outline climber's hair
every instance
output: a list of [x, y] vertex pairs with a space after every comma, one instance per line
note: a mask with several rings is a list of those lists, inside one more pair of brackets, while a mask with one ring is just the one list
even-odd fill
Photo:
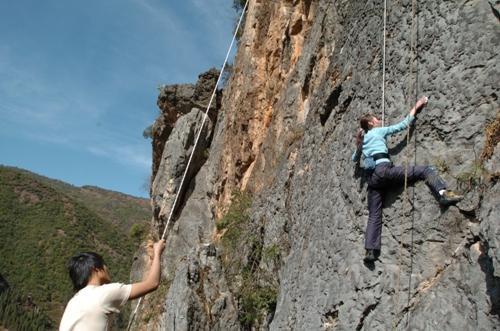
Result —
[[360, 119], [360, 126], [365, 132], [365, 133], [369, 131], [370, 127], [369, 123], [375, 116], [371, 113], [365, 113]]
[[69, 275], [72, 281], [74, 290], [78, 291], [86, 286], [91, 276], [93, 271], [98, 270], [104, 269], [105, 264], [102, 256], [96, 253], [90, 252], [86, 252], [77, 254], [70, 259], [67, 264]]

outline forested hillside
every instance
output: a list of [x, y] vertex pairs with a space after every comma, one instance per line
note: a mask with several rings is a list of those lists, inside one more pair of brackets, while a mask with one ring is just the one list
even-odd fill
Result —
[[33, 177], [35, 179], [69, 196], [84, 205], [104, 219], [106, 221], [110, 221], [125, 230], [129, 230], [135, 224], [149, 224], [151, 216], [151, 209], [149, 199], [135, 197], [122, 193], [108, 190], [93, 186], [87, 185], [80, 187], [72, 185], [62, 181], [53, 179], [33, 173], [23, 169], [15, 168], [10, 168]]

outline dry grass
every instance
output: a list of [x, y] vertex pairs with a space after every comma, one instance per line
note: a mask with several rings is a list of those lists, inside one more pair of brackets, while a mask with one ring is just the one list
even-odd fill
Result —
[[500, 110], [498, 110], [496, 118], [493, 122], [486, 127], [485, 132], [486, 139], [485, 140], [485, 144], [483, 150], [481, 154], [481, 161], [485, 161], [489, 159], [493, 154], [494, 150], [496, 146], [500, 141]]

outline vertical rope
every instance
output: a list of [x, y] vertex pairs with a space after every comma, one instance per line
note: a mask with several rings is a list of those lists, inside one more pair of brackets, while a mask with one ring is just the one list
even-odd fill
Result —
[[[401, 219], [401, 228], [402, 230], [399, 248], [398, 265], [398, 270], [396, 290], [397, 296], [396, 305], [399, 311], [400, 301], [400, 278], [402, 262], [403, 242], [403, 232], [404, 220], [407, 212], [411, 212], [412, 216], [411, 221], [410, 235], [411, 239], [410, 246], [410, 264], [408, 290], [408, 296], [407, 307], [409, 307], [411, 296], [411, 281], [413, 269], [413, 257], [414, 225], [415, 217], [413, 209], [411, 207], [408, 191], [408, 175], [410, 155], [409, 154], [409, 150], [407, 149], [405, 161], [404, 192], [403, 190], [404, 202], [403, 211], [407, 211], [404, 214], [405, 217]], [[410, 33], [410, 49], [411, 55], [409, 76], [411, 77], [412, 73], [415, 72], [415, 85], [413, 101], [413, 105], [415, 105], [418, 97], [418, 69], [416, 61], [417, 59], [417, 48], [416, 44], [418, 41], [418, 28], [416, 16], [417, 4], [417, 0], [412, 0], [412, 17]], [[410, 143], [410, 129], [408, 129], [406, 135], [406, 146], [409, 147]], [[415, 132], [414, 143], [414, 164], [416, 164], [416, 151], [417, 147], [416, 142], [416, 134]], [[406, 324], [406, 327], [409, 328], [410, 312], [408, 309]], [[415, 201], [415, 191], [413, 188], [412, 195], [412, 200]], [[411, 82], [409, 79], [408, 86], [408, 91], [411, 91]], [[396, 329], [397, 324], [393, 321], [392, 329]], [[408, 107], [412, 107], [411, 94], [409, 94], [410, 106]], [[415, 25], [417, 29], [416, 33], [414, 33]]]
[[[418, 8], [418, 4], [417, 0], [413, 0], [412, 5], [412, 35], [413, 49], [412, 53], [414, 58], [412, 62], [414, 67], [415, 74], [414, 99], [414, 103], [416, 104], [418, 96], [418, 28], [419, 30], [417, 12]], [[411, 211], [411, 226], [410, 233], [411, 237], [410, 244], [410, 265], [408, 287], [408, 297], [407, 306], [410, 306], [411, 295], [411, 291], [413, 267], [413, 255], [414, 233], [415, 213], [413, 208]], [[416, 165], [417, 155], [417, 134], [416, 125], [415, 123], [414, 138], [414, 165]], [[410, 317], [412, 312], [408, 309], [406, 326], [409, 328]], [[415, 202], [415, 187], [412, 190], [412, 197], [413, 205]], [[409, 136], [410, 130], [408, 130], [407, 137], [407, 147], [411, 141]], [[404, 181], [407, 182], [407, 177]]]
[[[386, 27], [387, 5], [387, 0], [384, 0], [384, 14], [383, 51], [383, 61], [382, 96], [382, 125], [385, 126], [385, 76], [386, 54]], [[401, 279], [400, 281], [401, 274], [402, 256], [403, 246], [403, 242], [402, 237], [399, 243], [398, 264], [398, 271], [396, 281], [396, 299], [395, 306], [397, 307], [396, 311], [399, 310], [400, 302], [400, 287]], [[395, 330], [397, 325], [397, 314], [393, 317], [392, 324], [392, 329]], [[406, 185], [407, 167], [405, 170], [405, 187]], [[403, 229], [403, 217], [401, 220], [400, 228]], [[401, 237], [403, 232], [402, 230]]]
[[382, 98], [381, 102], [382, 106], [382, 126], [385, 126], [385, 77], [386, 55], [386, 29], [387, 7], [387, 0], [384, 0], [384, 5], [383, 26], [383, 55], [382, 53], [383, 59], [382, 80]]
[[[243, 8], [236, 28], [234, 33], [224, 61], [212, 94], [204, 115], [203, 120], [200, 127], [194, 143], [192, 151], [189, 158], [178, 189], [168, 217], [161, 239], [165, 239], [166, 233], [179, 197], [190, 166], [193, 158], [194, 153], [203, 130], [204, 125], [208, 117], [209, 110], [217, 91], [218, 86], [220, 82], [229, 57], [237, 35], [238, 33], [249, 2], [249, 0], [247, 0]], [[133, 312], [127, 328], [129, 331], [131, 327], [143, 298], [142, 296], [138, 301], [137, 305]]]

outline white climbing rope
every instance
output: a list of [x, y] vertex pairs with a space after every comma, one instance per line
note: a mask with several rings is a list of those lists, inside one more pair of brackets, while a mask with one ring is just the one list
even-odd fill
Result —
[[[412, 58], [411, 58], [409, 66], [410, 70], [409, 74], [410, 78], [414, 71], [415, 73], [415, 91], [413, 102], [410, 101], [410, 106], [416, 103], [418, 95], [418, 50], [417, 46], [418, 42], [418, 28], [417, 24], [418, 20], [417, 13], [418, 0], [412, 0], [412, 16], [410, 34], [410, 49]], [[404, 188], [403, 195], [404, 196], [403, 209], [411, 213], [410, 244], [410, 265], [408, 283], [408, 299], [406, 307], [410, 307], [411, 293], [411, 284], [413, 269], [413, 260], [414, 224], [415, 214], [410, 199], [408, 191], [408, 175], [410, 159], [409, 149], [407, 149], [405, 160]], [[403, 241], [401, 238], [400, 247], [397, 292], [397, 302], [398, 308], [400, 303], [400, 281], [401, 265], [403, 245]], [[406, 135], [406, 147], [409, 148], [410, 144], [410, 130], [408, 127]], [[406, 317], [406, 328], [409, 329], [409, 324], [411, 312], [409, 308]], [[415, 135], [414, 146], [414, 166], [416, 163], [416, 154], [417, 144], [416, 137]], [[412, 193], [412, 200], [414, 205], [415, 197], [415, 191], [413, 188]], [[408, 86], [408, 91], [411, 91], [411, 82], [409, 79]], [[403, 228], [403, 217], [401, 220], [401, 225]], [[411, 101], [411, 93], [409, 98]]]
[[384, 0], [384, 5], [383, 26], [383, 55], [382, 53], [383, 59], [382, 80], [382, 98], [381, 102], [382, 106], [382, 126], [385, 126], [385, 77], [386, 55], [386, 29], [387, 7], [387, 0]]
[[243, 9], [229, 47], [221, 70], [219, 74], [217, 82], [215, 86], [208, 105], [205, 112], [202, 123], [199, 130], [195, 141], [193, 147], [192, 151], [185, 169], [180, 185], [178, 189], [167, 220], [161, 239], [165, 239], [166, 232], [169, 224], [172, 218], [175, 207], [181, 191], [193, 157], [196, 148], [202, 132], [205, 123], [208, 116], [208, 113], [212, 103], [217, 91], [217, 88], [220, 82], [235, 40], [245, 13], [249, 0], [247, 0]]
[[[412, 213], [411, 227], [410, 264], [408, 290], [408, 301], [405, 307], [409, 307], [411, 296], [411, 280], [413, 268], [413, 246], [414, 218], [415, 216], [408, 192], [408, 173], [410, 160], [410, 156], [407, 149], [405, 160], [404, 188], [403, 195], [404, 199], [403, 204], [403, 210]], [[410, 34], [410, 50], [412, 58], [411, 58], [409, 66], [410, 70], [409, 75], [411, 76], [414, 71], [416, 72], [415, 77], [415, 102], [418, 95], [418, 69], [416, 61], [418, 60], [417, 50], [418, 36], [414, 36], [418, 33], [418, 26], [416, 26], [417, 19], [417, 10], [418, 0], [412, 0], [412, 8], [411, 17], [412, 15]], [[403, 243], [403, 239], [401, 238], [399, 246], [398, 265], [398, 271], [396, 283], [396, 307], [399, 308], [400, 304], [400, 286], [402, 259]], [[384, 8], [384, 64], [384, 69], [385, 67], [385, 24], [386, 20], [385, 18], [386, 8]], [[406, 146], [409, 147], [410, 143], [410, 130], [408, 127], [406, 135]], [[396, 322], [397, 314], [393, 318], [392, 329], [395, 330], [400, 321]], [[408, 310], [406, 322], [406, 327], [409, 328], [409, 323], [411, 311]], [[415, 158], [414, 162], [416, 165], [416, 151], [417, 145], [415, 136], [415, 142], [414, 146], [415, 150]], [[409, 80], [408, 87], [408, 92], [411, 88], [411, 83]], [[413, 189], [413, 195], [412, 200], [415, 201], [415, 192]], [[401, 228], [403, 228], [403, 223], [404, 219], [402, 217], [401, 222]], [[383, 76], [385, 79], [385, 69], [384, 70]], [[415, 27], [417, 27], [417, 32], [415, 33]], [[414, 103], [410, 102], [410, 107]], [[403, 237], [403, 231], [400, 236]], [[384, 107], [382, 107], [383, 111], [384, 113]], [[409, 99], [411, 100], [411, 95]]]
[[[161, 239], [164, 240], [167, 232], [168, 226], [172, 218], [175, 207], [181, 192], [187, 174], [192, 161], [193, 156], [195, 151], [208, 115], [209, 110], [217, 91], [218, 86], [221, 80], [223, 74], [233, 46], [235, 41], [245, 14], [248, 4], [250, 0], [247, 0], [243, 8], [236, 28], [234, 33], [229, 47], [215, 86], [209, 102], [204, 115], [203, 120], [200, 127], [194, 143], [192, 151], [189, 158], [183, 175], [173, 203], [171, 207], [170, 211]], [[137, 305], [133, 312], [128, 325], [127, 330], [130, 330], [130, 326], [131, 327], [143, 297], [140, 297], [138, 301]]]

